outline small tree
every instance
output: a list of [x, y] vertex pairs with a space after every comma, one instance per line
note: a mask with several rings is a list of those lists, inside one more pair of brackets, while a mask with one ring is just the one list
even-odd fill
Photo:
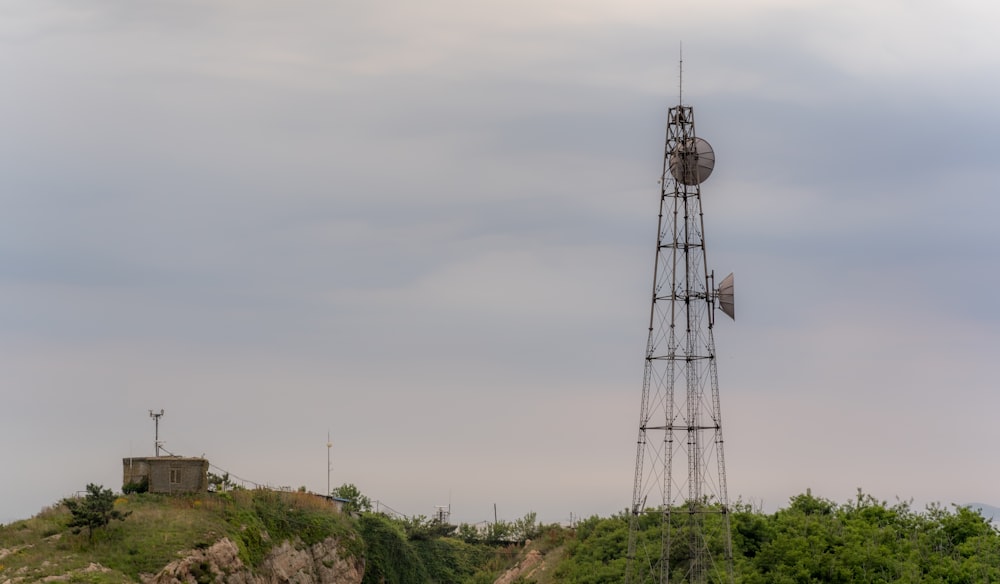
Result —
[[446, 536], [456, 531], [456, 526], [445, 523], [438, 518], [430, 519], [423, 515], [416, 515], [398, 520], [409, 540], [429, 540], [434, 538]]
[[537, 523], [537, 514], [533, 511], [528, 513], [521, 519], [515, 520], [512, 527], [513, 534], [519, 543], [523, 543], [530, 539], [536, 538], [540, 532], [540, 528]]
[[216, 492], [226, 492], [234, 489], [235, 485], [230, 479], [229, 473], [227, 472], [220, 476], [208, 471], [207, 476], [209, 491]]
[[63, 504], [68, 508], [72, 515], [71, 521], [66, 525], [72, 529], [74, 534], [78, 534], [84, 527], [88, 530], [88, 540], [92, 541], [94, 529], [106, 526], [113, 520], [124, 520], [132, 511], [124, 512], [114, 509], [115, 494], [109, 489], [104, 489], [103, 486], [91, 483], [86, 486], [87, 494], [84, 498], [64, 499]]
[[371, 511], [372, 506], [371, 501], [367, 496], [363, 495], [357, 487], [353, 484], [346, 483], [332, 490], [331, 495], [337, 498], [344, 499], [347, 501], [344, 505], [344, 511], [349, 513], [358, 512], [366, 512]]
[[514, 526], [510, 523], [503, 520], [501, 520], [488, 524], [485, 539], [486, 542], [492, 545], [497, 545], [513, 543], [517, 539], [514, 530]]
[[473, 544], [482, 542], [484, 538], [483, 534], [473, 525], [466, 523], [460, 523], [458, 530], [458, 537], [467, 543]]

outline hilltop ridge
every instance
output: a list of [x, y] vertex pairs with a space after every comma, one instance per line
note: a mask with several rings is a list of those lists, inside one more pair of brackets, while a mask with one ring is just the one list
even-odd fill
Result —
[[190, 575], [199, 581], [205, 578], [215, 581], [216, 576], [240, 574], [244, 582], [268, 581], [269, 570], [289, 565], [278, 556], [301, 556], [304, 550], [319, 560], [308, 566], [298, 559], [299, 570], [320, 575], [334, 557], [339, 571], [357, 576], [351, 580], [316, 579], [315, 582], [359, 583], [363, 569], [363, 545], [349, 518], [336, 513], [320, 498], [298, 493], [279, 493], [268, 491], [241, 491], [176, 497], [143, 493], [117, 497], [114, 508], [129, 513], [127, 519], [96, 530], [92, 541], [84, 534], [74, 534], [66, 527], [71, 515], [63, 504], [47, 508], [34, 517], [0, 527], [0, 582], [15, 584], [54, 578], [98, 582], [168, 582], [158, 574]]
[[[456, 583], [476, 584], [555, 583], [618, 584], [624, 574], [629, 516], [588, 517], [567, 528], [535, 525], [532, 517], [526, 517], [517, 536], [501, 532], [505, 522], [497, 522], [486, 537], [465, 524], [456, 528], [419, 517], [391, 518], [379, 513], [340, 514], [322, 497], [301, 493], [238, 490], [233, 492], [175, 496], [144, 493], [118, 497], [114, 506], [130, 516], [95, 531], [92, 542], [85, 533], [75, 534], [68, 528], [70, 513], [62, 504], [44, 510], [33, 518], [0, 527], [0, 584], [67, 581], [99, 584], [205, 582], [228, 584], [266, 584], [291, 581], [314, 584], [399, 584]], [[804, 580], [845, 583], [862, 581], [919, 581], [945, 584], [960, 581], [1000, 581], [1000, 532], [977, 510], [984, 505], [930, 505], [919, 511], [903, 500], [891, 504], [862, 493], [842, 504], [805, 492], [775, 513], [764, 513], [738, 501], [731, 510], [733, 570], [744, 584]], [[648, 508], [639, 515], [639, 546], [655, 560], [663, 544], [659, 532], [664, 509]], [[683, 572], [687, 558], [683, 548], [671, 549], [671, 571]], [[713, 550], [722, 548], [721, 530], [711, 528]]]
[[14, 584], [42, 581], [91, 582], [95, 584], [214, 582], [225, 584], [267, 584], [285, 582], [329, 584], [456, 582], [491, 583], [521, 560], [524, 540], [487, 542], [472, 533], [457, 536], [455, 526], [440, 525], [425, 518], [393, 519], [377, 513], [343, 514], [325, 498], [308, 493], [240, 489], [228, 492], [175, 495], [140, 493], [118, 496], [113, 507], [129, 516], [94, 530], [92, 540], [87, 533], [72, 533], [70, 511], [62, 504], [47, 508], [32, 518], [0, 527], [0, 584]]

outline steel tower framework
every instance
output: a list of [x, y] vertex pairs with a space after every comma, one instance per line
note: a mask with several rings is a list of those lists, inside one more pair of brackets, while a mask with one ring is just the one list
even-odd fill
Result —
[[626, 584], [681, 582], [733, 582], [732, 550], [718, 379], [713, 331], [716, 304], [732, 318], [732, 278], [728, 276], [716, 290], [713, 272], [708, 272], [700, 185], [711, 171], [715, 157], [707, 143], [695, 136], [694, 114], [691, 106], [679, 105], [668, 110], [651, 307], [643, 381], [632, 504], [630, 511]]

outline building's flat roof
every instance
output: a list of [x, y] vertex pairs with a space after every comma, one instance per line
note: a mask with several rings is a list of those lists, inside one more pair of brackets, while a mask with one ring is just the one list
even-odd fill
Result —
[[158, 457], [154, 456], [152, 457], [124, 457], [122, 462], [137, 461], [198, 461], [207, 462], [207, 459], [200, 457], [167, 456], [160, 456]]

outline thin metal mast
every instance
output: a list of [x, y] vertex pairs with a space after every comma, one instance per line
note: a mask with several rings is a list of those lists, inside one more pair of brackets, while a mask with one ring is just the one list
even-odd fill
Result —
[[149, 415], [154, 419], [155, 429], [155, 443], [154, 441], [155, 456], [158, 457], [160, 456], [160, 450], [162, 443], [159, 439], [158, 428], [159, 418], [164, 415], [164, 411], [162, 408], [158, 413], [153, 410], [149, 410]]
[[[715, 303], [720, 293], [715, 289], [714, 274], [708, 271], [700, 184], [711, 170], [699, 175], [699, 158], [692, 106], [678, 105], [668, 111], [650, 317], [643, 380], [632, 505], [630, 512], [626, 584], [679, 582], [734, 582], [719, 391], [713, 331]], [[686, 459], [686, 472], [675, 472], [674, 464]], [[658, 530], [659, 537], [649, 537], [650, 530]]]

